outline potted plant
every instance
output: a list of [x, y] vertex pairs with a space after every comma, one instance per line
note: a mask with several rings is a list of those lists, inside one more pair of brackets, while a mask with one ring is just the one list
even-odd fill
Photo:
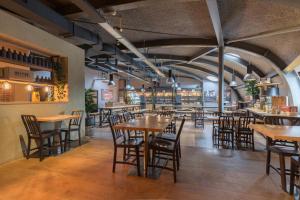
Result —
[[86, 126], [91, 125], [91, 118], [89, 117], [89, 113], [97, 111], [98, 107], [98, 106], [94, 101], [93, 90], [91, 89], [86, 89], [85, 92], [85, 103], [86, 119]]
[[251, 96], [252, 98], [253, 103], [255, 103], [256, 99], [257, 99], [260, 97], [258, 96], [260, 91], [259, 90], [258, 86], [257, 85], [256, 86], [257, 82], [256, 80], [248, 80], [250, 81], [246, 81], [245, 84], [246, 94]]

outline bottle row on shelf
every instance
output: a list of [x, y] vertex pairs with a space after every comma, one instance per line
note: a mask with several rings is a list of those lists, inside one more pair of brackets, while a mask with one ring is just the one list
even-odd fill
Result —
[[18, 54], [16, 50], [6, 49], [3, 46], [0, 50], [0, 58], [14, 61], [19, 62], [25, 64], [34, 65], [46, 68], [54, 68], [59, 66], [59, 63], [54, 61], [50, 58], [38, 56], [22, 54], [20, 51]]

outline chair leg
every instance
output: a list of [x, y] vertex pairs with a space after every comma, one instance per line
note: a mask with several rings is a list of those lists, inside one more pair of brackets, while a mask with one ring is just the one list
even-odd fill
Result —
[[[124, 147], [123, 152], [123, 161], [127, 160], [126, 159], [126, 153], [127, 149], [128, 148]], [[129, 151], [129, 147], [128, 150]], [[128, 152], [128, 153], [129, 153], [130, 152]]]
[[139, 176], [141, 176], [140, 169], [140, 160], [139, 151], [139, 147], [137, 147], [135, 148], [136, 154], [137, 159], [136, 157], [137, 166], [136, 164], [137, 170], [138, 177]]
[[266, 167], [266, 174], [269, 175], [270, 169], [271, 155], [271, 151], [269, 150], [267, 150], [267, 154]]
[[254, 133], [252, 133], [251, 136], [252, 150], [253, 151], [255, 151], [255, 147], [254, 138]]
[[64, 151], [64, 146], [63, 145], [61, 132], [58, 133], [59, 137], [59, 140], [61, 152], [62, 154]]
[[79, 128], [78, 131], [79, 145], [83, 144], [81, 142], [81, 132]]
[[231, 135], [231, 140], [232, 148], [234, 151], [234, 132], [233, 132], [229, 135]]
[[31, 138], [28, 138], [28, 142], [27, 153], [26, 158], [29, 159], [31, 148]]
[[292, 195], [294, 194], [294, 190], [295, 178], [296, 167], [293, 163], [291, 158], [291, 170], [290, 174], [291, 172], [290, 177], [290, 188], [289, 192], [291, 196]]
[[113, 167], [112, 172], [114, 173], [115, 172], [116, 162], [117, 153], [117, 149], [115, 146], [114, 150], [113, 163]]
[[40, 143], [39, 146], [40, 144], [39, 149], [39, 153], [40, 161], [44, 160], [43, 159], [43, 139], [40, 139]]
[[173, 160], [173, 170], [174, 182], [175, 184], [177, 180], [176, 179], [176, 170], [177, 172], [176, 167], [176, 159], [175, 152], [173, 152], [173, 158], [172, 156]]
[[283, 154], [279, 154], [280, 166], [280, 170], [281, 182], [282, 188], [285, 192], [286, 190], [286, 176], [285, 172], [286, 174], [285, 162], [285, 158]]
[[50, 156], [51, 154], [51, 140], [50, 136], [47, 140], [48, 145], [47, 143], [48, 147], [48, 152]]
[[180, 139], [179, 141], [178, 150], [179, 154], [179, 158], [181, 158], [181, 148]]
[[154, 148], [152, 151], [152, 162], [151, 160], [152, 164], [152, 167], [154, 170], [155, 166], [155, 157], [156, 151]]
[[65, 132], [64, 146], [64, 150], [65, 152], [67, 148], [67, 144], [69, 141], [69, 135], [68, 137], [69, 133], [70, 132]]
[[179, 159], [179, 148], [176, 148], [176, 157], [177, 165], [177, 169], [178, 171], [180, 166]]

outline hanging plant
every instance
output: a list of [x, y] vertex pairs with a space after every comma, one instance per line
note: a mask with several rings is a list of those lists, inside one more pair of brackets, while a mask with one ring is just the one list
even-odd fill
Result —
[[66, 99], [65, 98], [67, 94], [66, 87], [65, 89], [66, 83], [66, 78], [65, 73], [62, 67], [59, 63], [56, 63], [55, 67], [54, 65], [53, 78], [54, 84], [56, 88], [57, 93], [56, 96], [56, 101], [60, 101], [64, 99]]
[[259, 89], [256, 84], [257, 84], [257, 81], [255, 80], [248, 80], [250, 81], [246, 81], [245, 84], [246, 94], [252, 96], [253, 99], [257, 99], [257, 97], [259, 94]]

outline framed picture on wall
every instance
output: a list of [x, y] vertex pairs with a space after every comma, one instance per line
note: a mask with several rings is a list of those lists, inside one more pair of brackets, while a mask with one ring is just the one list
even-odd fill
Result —
[[109, 89], [101, 89], [101, 101], [112, 101], [113, 99], [113, 91]]

